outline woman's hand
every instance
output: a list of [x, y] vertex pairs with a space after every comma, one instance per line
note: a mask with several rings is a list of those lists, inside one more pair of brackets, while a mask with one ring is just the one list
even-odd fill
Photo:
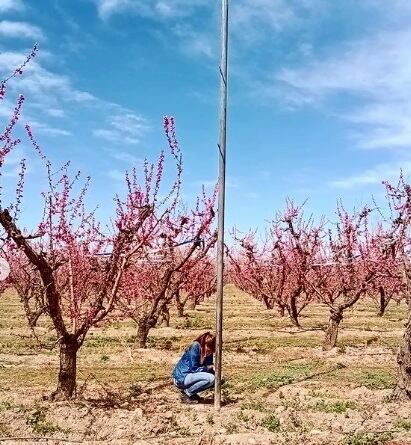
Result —
[[214, 365], [208, 365], [207, 368], [208, 371], [214, 373], [215, 371]]

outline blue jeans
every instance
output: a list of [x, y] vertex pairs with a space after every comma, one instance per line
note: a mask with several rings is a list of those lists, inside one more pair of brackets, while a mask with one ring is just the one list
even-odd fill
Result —
[[197, 372], [195, 373], [191, 373], [186, 376], [184, 380], [184, 391], [186, 395], [190, 397], [198, 393], [210, 388], [214, 386], [215, 378], [214, 374], [206, 372]]

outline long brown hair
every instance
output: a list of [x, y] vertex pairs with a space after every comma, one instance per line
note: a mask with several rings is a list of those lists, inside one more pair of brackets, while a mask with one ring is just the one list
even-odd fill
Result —
[[195, 341], [199, 343], [201, 348], [200, 362], [201, 366], [203, 364], [206, 357], [214, 353], [215, 351], [216, 337], [210, 332], [205, 332], [196, 339]]

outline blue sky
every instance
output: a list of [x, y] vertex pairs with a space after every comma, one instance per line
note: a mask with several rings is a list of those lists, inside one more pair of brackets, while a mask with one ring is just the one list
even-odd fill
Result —
[[[380, 181], [397, 177], [401, 167], [407, 175], [411, 170], [411, 27], [411, 2], [403, 0], [232, 0], [231, 17], [227, 214], [227, 225], [245, 229], [262, 225], [283, 207], [286, 196], [301, 202], [308, 198], [307, 211], [332, 218], [337, 198], [342, 198], [348, 208], [368, 202], [372, 194], [379, 198], [383, 192]], [[153, 158], [165, 144], [162, 129], [162, 115], [175, 115], [178, 137], [184, 156], [184, 198], [190, 202], [203, 184], [210, 186], [217, 176], [219, 23], [219, 0], [0, 0], [0, 74], [8, 73], [20, 60], [36, 40], [40, 45], [40, 55], [19, 81], [12, 83], [8, 100], [0, 107], [0, 117], [4, 123], [19, 91], [27, 95], [23, 120], [31, 123], [44, 151], [56, 163], [70, 158], [74, 166], [93, 178], [90, 204], [99, 203], [101, 218], [107, 218], [112, 207], [112, 196], [122, 190], [122, 173], [146, 156]], [[25, 207], [27, 225], [36, 215], [35, 196], [41, 188], [39, 164], [26, 141], [6, 165], [5, 184], [10, 191], [14, 187], [19, 156], [28, 157], [29, 168]]]

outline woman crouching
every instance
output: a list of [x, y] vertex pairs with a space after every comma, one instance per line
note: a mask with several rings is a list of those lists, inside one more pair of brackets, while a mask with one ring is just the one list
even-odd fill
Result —
[[213, 360], [213, 356], [215, 349], [216, 338], [212, 333], [206, 332], [197, 338], [186, 350], [176, 365], [172, 373], [174, 383], [181, 393], [181, 398], [184, 403], [200, 403], [203, 399], [197, 395], [199, 393], [213, 387], [215, 381]]

